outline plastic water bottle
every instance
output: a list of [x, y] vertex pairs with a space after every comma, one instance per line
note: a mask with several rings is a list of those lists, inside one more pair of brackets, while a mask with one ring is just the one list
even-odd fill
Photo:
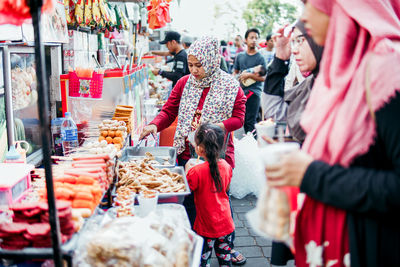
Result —
[[77, 127], [71, 116], [71, 112], [65, 112], [65, 118], [62, 124], [61, 125], [61, 133], [62, 145], [64, 153], [64, 155], [68, 155], [72, 152], [79, 146], [78, 139]]

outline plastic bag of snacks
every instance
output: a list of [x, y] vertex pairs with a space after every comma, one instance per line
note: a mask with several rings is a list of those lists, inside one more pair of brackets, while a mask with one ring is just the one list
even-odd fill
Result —
[[256, 208], [247, 213], [247, 218], [254, 231], [262, 236], [278, 241], [284, 242], [291, 248], [293, 248], [293, 242], [294, 228], [297, 209], [297, 200], [295, 196], [298, 192], [298, 188], [288, 187], [278, 189], [266, 187], [262, 192], [257, 202]]
[[[290, 187], [270, 188], [265, 185], [262, 190], [255, 209], [254, 209], [247, 214], [247, 218], [254, 230], [262, 235], [275, 240], [285, 242], [289, 247], [293, 248], [293, 241], [295, 218], [297, 211], [297, 197], [300, 190], [296, 187]], [[272, 165], [278, 163], [282, 155], [286, 154], [299, 149], [299, 144], [293, 142], [291, 143], [280, 143], [268, 145], [260, 149], [258, 156], [264, 166]]]
[[91, 237], [86, 239], [86, 243], [80, 246], [78, 255], [74, 258], [76, 266], [97, 266], [101, 267], [112, 266], [191, 266], [197, 265], [198, 267], [199, 262], [193, 263], [194, 248], [201, 248], [196, 250], [196, 254], [201, 254], [202, 239], [190, 230], [184, 227], [175, 224], [167, 218], [160, 219], [157, 215], [153, 214], [144, 218], [136, 217], [128, 217], [118, 218], [108, 222], [96, 231], [91, 231]]

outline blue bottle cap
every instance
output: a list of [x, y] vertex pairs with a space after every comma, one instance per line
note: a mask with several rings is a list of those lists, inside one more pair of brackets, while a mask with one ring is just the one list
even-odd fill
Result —
[[16, 160], [21, 159], [21, 155], [19, 154], [15, 148], [15, 146], [10, 146], [9, 150], [6, 154], [6, 160]]

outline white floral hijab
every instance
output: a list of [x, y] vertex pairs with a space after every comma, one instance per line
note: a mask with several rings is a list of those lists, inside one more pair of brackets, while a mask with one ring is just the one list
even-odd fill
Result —
[[197, 58], [205, 69], [206, 76], [200, 80], [196, 80], [194, 76], [190, 75], [182, 94], [179, 108], [178, 123], [174, 139], [174, 145], [178, 150], [179, 155], [185, 150], [185, 142], [188, 135], [191, 130], [191, 125], [201, 97], [204, 88], [211, 87], [206, 97], [202, 111], [201, 122], [219, 123], [231, 117], [236, 97], [240, 87], [238, 82], [230, 75], [222, 71], [220, 68], [221, 57], [219, 53], [219, 43], [217, 39], [213, 37], [202, 37], [192, 44], [188, 51], [188, 56], [191, 55]]

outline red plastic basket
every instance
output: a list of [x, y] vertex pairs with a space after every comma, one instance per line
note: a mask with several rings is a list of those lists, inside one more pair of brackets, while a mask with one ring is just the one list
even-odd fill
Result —
[[103, 80], [105, 74], [100, 74], [96, 72], [93, 72], [92, 78], [81, 78], [77, 76], [76, 72], [69, 72], [69, 97], [80, 97], [98, 99], [102, 98]]

